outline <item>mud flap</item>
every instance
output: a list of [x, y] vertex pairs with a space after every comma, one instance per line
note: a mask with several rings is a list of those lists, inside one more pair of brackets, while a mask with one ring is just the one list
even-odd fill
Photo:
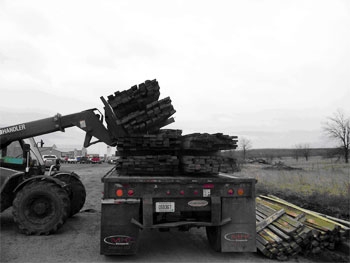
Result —
[[107, 199], [102, 201], [101, 218], [100, 254], [106, 255], [127, 255], [136, 254], [137, 250], [139, 231], [140, 231], [138, 227], [131, 223], [132, 218], [139, 219], [140, 199], [131, 199], [121, 200]]
[[245, 198], [222, 198], [222, 218], [230, 217], [232, 219], [231, 222], [225, 225], [221, 226], [221, 252], [256, 252], [256, 226], [255, 203], [255, 198], [251, 197]]

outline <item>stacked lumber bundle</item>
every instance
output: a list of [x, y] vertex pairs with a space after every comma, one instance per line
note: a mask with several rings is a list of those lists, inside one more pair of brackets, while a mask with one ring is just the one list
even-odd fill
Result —
[[171, 104], [171, 100], [169, 97], [159, 100], [159, 86], [157, 80], [149, 81], [149, 80], [137, 86], [133, 86], [128, 90], [120, 92], [116, 92], [112, 95], [108, 96], [108, 102], [111, 106], [117, 118], [117, 124], [123, 127], [127, 134], [145, 134], [149, 132], [156, 132], [161, 128], [175, 121], [170, 117], [176, 112]]
[[117, 170], [119, 170], [120, 174], [125, 175], [174, 175], [178, 173], [178, 166], [179, 162], [177, 157], [172, 155], [146, 155], [144, 156], [123, 156], [117, 160]]
[[220, 151], [223, 150], [233, 149], [237, 148], [237, 136], [232, 136], [224, 135], [221, 133], [212, 134], [204, 133], [195, 133], [187, 135], [181, 137], [181, 154], [180, 161], [181, 171], [186, 174], [218, 174], [219, 172], [228, 173], [233, 173], [237, 168], [235, 160], [231, 158], [220, 156]]
[[182, 131], [178, 130], [164, 129], [155, 134], [137, 135], [119, 138], [117, 145], [117, 150], [123, 154], [142, 155], [147, 154], [151, 154], [155, 152], [170, 153], [174, 154], [174, 151], [180, 150], [181, 144], [181, 139], [180, 141]]
[[180, 140], [182, 131], [180, 130], [172, 130], [169, 129], [165, 130], [160, 130], [157, 134], [135, 135], [126, 137], [122, 137], [118, 140], [117, 149], [121, 156], [117, 161], [117, 170], [124, 175], [174, 175], [178, 174], [179, 162], [178, 158], [176, 155], [176, 151], [180, 150], [181, 142]]
[[174, 121], [171, 117], [175, 112], [169, 97], [159, 100], [160, 92], [160, 87], [156, 80], [148, 81], [136, 86], [136, 85], [127, 90], [121, 92], [117, 91], [112, 95], [108, 96], [108, 102], [115, 114], [115, 123], [117, 128], [121, 127], [125, 135], [118, 138], [117, 145], [117, 149], [121, 157], [117, 162], [116, 168], [120, 174], [129, 175], [176, 175], [181, 171], [185, 174], [216, 174], [220, 172], [231, 173], [237, 168], [235, 161], [229, 158], [225, 158], [219, 155], [220, 150], [236, 149], [237, 145], [237, 137], [225, 135], [221, 133], [211, 134], [204, 133], [202, 134], [198, 133], [182, 136], [182, 130], [160, 129]]
[[325, 248], [330, 249], [334, 249], [337, 243], [342, 241], [348, 237], [350, 228], [338, 222], [316, 213], [296, 206], [283, 200], [273, 196], [264, 196], [260, 195], [256, 200], [257, 239], [257, 249], [270, 258], [275, 258], [281, 260], [286, 260], [289, 256], [294, 255], [302, 251], [305, 253], [317, 253], [321, 251]]
[[297, 220], [289, 216], [284, 209], [276, 210], [265, 204], [261, 199], [257, 198], [256, 207], [257, 231], [257, 237], [256, 241], [257, 247], [264, 255], [270, 258], [275, 258], [281, 260], [285, 260], [290, 256], [296, 255], [302, 250], [300, 246], [308, 244], [311, 236], [311, 230], [307, 228]]
[[112, 95], [108, 96], [108, 102], [115, 114], [116, 118], [116, 124], [123, 129], [126, 135], [123, 137], [118, 138], [117, 149], [121, 156], [118, 160], [116, 167], [120, 174], [131, 175], [161, 175], [178, 173], [178, 158], [173, 152], [180, 149], [180, 141], [181, 131], [177, 130], [159, 130], [163, 127], [173, 122], [174, 118], [170, 118], [175, 112], [169, 97], [159, 100], [160, 94], [160, 88], [157, 80], [148, 80], [143, 83], [133, 86], [129, 89], [121, 92], [117, 91]]
[[218, 156], [206, 155], [208, 156], [181, 156], [180, 160], [182, 172], [186, 174], [218, 174], [219, 172], [226, 173], [233, 173], [235, 170], [236, 164], [234, 160], [226, 157]]
[[129, 114], [135, 111], [139, 110], [143, 110], [149, 104], [158, 100], [160, 95], [160, 88], [156, 80], [146, 80], [145, 82], [138, 85], [133, 85], [130, 89], [122, 91], [117, 91], [112, 95], [108, 96], [108, 101], [111, 106], [115, 111], [116, 116], [120, 119]]
[[187, 150], [208, 151], [208, 152], [213, 151], [236, 149], [237, 147], [237, 136], [231, 136], [225, 135], [221, 133], [212, 134], [204, 133], [195, 133], [187, 135], [182, 137], [182, 148]]

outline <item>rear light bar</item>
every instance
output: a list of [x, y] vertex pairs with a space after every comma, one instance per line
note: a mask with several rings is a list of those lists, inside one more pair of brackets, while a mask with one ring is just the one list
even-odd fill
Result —
[[210, 183], [207, 183], [203, 185], [203, 189], [213, 189], [214, 188], [214, 184]]
[[[119, 188], [119, 189], [116, 190], [115, 193], [117, 197], [122, 197], [124, 194], [124, 190]], [[128, 196], [134, 196], [135, 193], [133, 189], [128, 189], [126, 192]]]
[[[164, 193], [168, 196], [172, 195], [185, 196], [186, 193], [190, 195], [194, 195], [197, 196], [201, 195], [202, 190], [194, 188], [190, 189], [185, 189], [174, 191], [169, 190], [171, 189], [164, 189]], [[118, 185], [116, 190], [115, 191], [115, 196], [120, 198], [121, 197], [126, 196], [131, 197], [135, 196], [135, 190], [132, 188], [128, 188], [131, 185], [127, 185], [128, 187], [125, 187], [126, 185]], [[244, 186], [238, 186], [237, 190], [236, 186], [227, 184], [226, 187], [226, 194], [230, 196], [242, 196], [246, 194], [246, 190]], [[203, 189], [214, 189], [215, 185], [212, 183], [206, 183], [202, 185]], [[207, 190], [205, 191], [209, 191], [211, 190]]]

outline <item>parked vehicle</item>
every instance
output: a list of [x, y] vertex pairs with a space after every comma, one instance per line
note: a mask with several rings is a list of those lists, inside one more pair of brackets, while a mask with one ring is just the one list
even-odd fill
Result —
[[44, 155], [42, 156], [45, 166], [46, 169], [50, 169], [50, 168], [53, 164], [54, 166], [53, 168], [58, 171], [60, 170], [60, 161], [57, 157], [56, 155]]
[[77, 159], [74, 157], [69, 157], [67, 161], [69, 163], [77, 163]]
[[118, 157], [111, 157], [108, 159], [108, 163], [111, 164], [116, 164], [118, 159], [120, 158]]
[[63, 156], [61, 157], [60, 158], [60, 163], [67, 163], [68, 157]]
[[97, 164], [95, 163], [101, 164], [102, 162], [100, 158], [101, 157], [95, 156], [90, 159], [91, 161], [91, 163]]
[[84, 156], [80, 158], [79, 163], [84, 164], [91, 163], [90, 159], [87, 157]]

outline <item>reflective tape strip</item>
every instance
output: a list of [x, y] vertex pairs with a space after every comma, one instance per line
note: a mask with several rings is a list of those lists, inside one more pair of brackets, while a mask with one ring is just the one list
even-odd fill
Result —
[[103, 204], [120, 204], [124, 203], [131, 204], [140, 203], [140, 199], [102, 199], [101, 202]]

